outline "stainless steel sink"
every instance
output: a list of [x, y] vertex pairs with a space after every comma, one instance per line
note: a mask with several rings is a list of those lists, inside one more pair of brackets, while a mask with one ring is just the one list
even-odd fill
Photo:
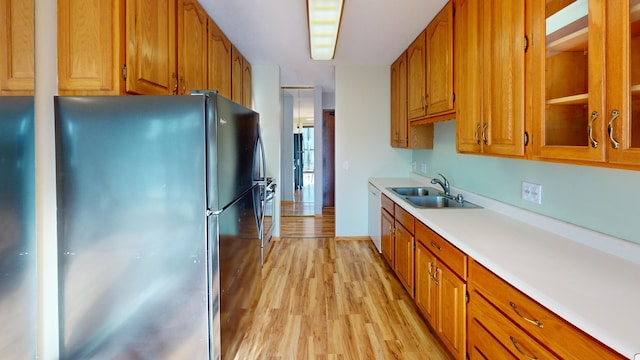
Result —
[[393, 188], [387, 188], [390, 190], [400, 196], [417, 196], [419, 197], [431, 195], [435, 195], [439, 193], [436, 189], [425, 187], [395, 187]]
[[404, 197], [410, 204], [416, 207], [421, 208], [480, 208], [479, 206], [464, 200], [460, 201], [450, 198], [443, 196], [408, 196]]
[[406, 201], [411, 205], [418, 208], [432, 209], [435, 208], [481, 208], [481, 207], [462, 199], [462, 195], [459, 195], [460, 199], [450, 196], [445, 195], [443, 192], [437, 189], [429, 187], [390, 187], [388, 189]]

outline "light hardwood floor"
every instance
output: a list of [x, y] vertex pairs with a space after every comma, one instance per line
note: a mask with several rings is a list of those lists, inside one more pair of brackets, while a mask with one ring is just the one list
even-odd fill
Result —
[[275, 243], [263, 269], [263, 291], [257, 307], [256, 318], [245, 338], [235, 359], [444, 359], [449, 359], [446, 353], [425, 324], [412, 300], [394, 275], [368, 241], [337, 240], [333, 237], [301, 238], [284, 237]]

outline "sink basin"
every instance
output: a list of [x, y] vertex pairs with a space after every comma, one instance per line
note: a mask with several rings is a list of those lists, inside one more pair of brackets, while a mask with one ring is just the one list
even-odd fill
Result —
[[412, 205], [419, 208], [481, 208], [474, 204], [467, 201], [458, 202], [458, 201], [448, 198], [444, 196], [406, 196], [405, 199]]
[[390, 190], [398, 195], [403, 196], [421, 197], [430, 195], [434, 195], [438, 193], [436, 189], [424, 187], [397, 187], [388, 189]]

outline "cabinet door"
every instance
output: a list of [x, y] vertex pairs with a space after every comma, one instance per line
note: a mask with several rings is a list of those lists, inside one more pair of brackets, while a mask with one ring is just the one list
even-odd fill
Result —
[[408, 230], [397, 221], [395, 223], [395, 265], [394, 269], [396, 274], [405, 288], [413, 299], [414, 296], [414, 237]]
[[532, 39], [545, 39], [545, 42], [532, 43], [531, 75], [532, 79], [532, 110], [534, 130], [533, 144], [537, 156], [550, 159], [601, 161], [605, 161], [607, 115], [604, 106], [605, 64], [604, 60], [605, 46], [605, 0], [563, 1], [557, 0], [553, 1], [537, 0], [532, 2], [531, 14], [533, 31]]
[[423, 31], [414, 41], [407, 50], [407, 107], [408, 119], [418, 119], [426, 115], [425, 89], [426, 77], [426, 65], [425, 67], [426, 53], [425, 32]]
[[391, 110], [390, 135], [391, 146], [397, 148], [407, 148], [408, 144], [407, 123], [407, 108], [406, 104], [407, 88], [407, 72], [406, 51], [393, 63], [390, 70], [391, 72], [391, 99], [390, 106]]
[[252, 93], [252, 79], [251, 64], [243, 57], [243, 71], [242, 78], [243, 84], [242, 89], [243, 99], [242, 104], [248, 108], [252, 108], [253, 104]]
[[422, 314], [435, 330], [436, 326], [436, 304], [437, 296], [436, 292], [437, 288], [434, 282], [434, 275], [436, 267], [436, 257], [420, 242], [416, 240], [415, 261], [415, 285], [416, 289], [414, 298], [415, 302]]
[[480, 34], [481, 4], [479, 0], [459, 0], [456, 2], [455, 45], [456, 89], [457, 93], [456, 106], [456, 143], [458, 152], [469, 152], [476, 153], [481, 151], [482, 143], [480, 139], [481, 127], [481, 104], [482, 94], [480, 40]]
[[34, 85], [34, 2], [25, 0], [0, 0], [0, 95], [33, 95]]
[[450, 112], [454, 109], [453, 92], [453, 10], [452, 1], [449, 1], [441, 11], [428, 26], [426, 29], [426, 92], [425, 97], [427, 115]]
[[381, 247], [382, 253], [387, 262], [392, 269], [394, 269], [395, 249], [394, 228], [394, 219], [387, 211], [383, 210], [381, 212]]
[[640, 0], [608, 0], [607, 5], [607, 109], [606, 115], [608, 138], [603, 145], [608, 148], [608, 159], [610, 163], [640, 165]]
[[232, 72], [231, 77], [231, 86], [232, 90], [231, 99], [232, 100], [238, 103], [242, 103], [243, 99], [243, 82], [242, 78], [243, 72], [243, 57], [239, 51], [232, 44], [232, 57], [231, 68]]
[[209, 19], [208, 67], [208, 89], [217, 90], [219, 94], [227, 98], [231, 99], [231, 52], [232, 54], [231, 44], [229, 40], [213, 21]]
[[178, 41], [179, 45], [178, 64], [179, 94], [189, 94], [191, 90], [203, 89], [207, 89], [207, 26], [208, 16], [196, 0], [178, 0]]
[[483, 122], [480, 132], [483, 145], [483, 151], [491, 154], [520, 156], [524, 155], [525, 91], [525, 20], [525, 0], [504, 1], [500, 0], [484, 0], [483, 4], [481, 26], [482, 40], [482, 77], [483, 81], [482, 108], [481, 118]]
[[125, 63], [123, 47], [124, 29], [121, 25], [124, 20], [124, 0], [113, 1], [109, 0], [58, 0], [58, 91], [60, 95], [118, 95], [124, 93], [125, 89], [124, 75], [122, 68]]
[[176, 71], [176, 0], [126, 0], [127, 70], [126, 88], [128, 92], [148, 95], [177, 93], [178, 87]]
[[456, 359], [464, 359], [466, 351], [466, 304], [465, 300], [466, 292], [466, 284], [444, 265], [441, 263], [436, 267], [437, 291], [437, 319], [436, 331], [447, 348], [453, 354]]

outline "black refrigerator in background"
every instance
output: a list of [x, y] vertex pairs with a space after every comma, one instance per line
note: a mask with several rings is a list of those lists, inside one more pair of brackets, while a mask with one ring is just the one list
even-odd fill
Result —
[[293, 133], [294, 139], [293, 143], [294, 145], [294, 185], [296, 190], [302, 189], [304, 185], [303, 178], [304, 161], [303, 160], [303, 133]]
[[250, 323], [261, 291], [260, 236], [263, 218], [264, 160], [259, 130], [258, 114], [214, 93], [184, 96], [55, 97], [59, 240], [60, 354], [62, 359], [232, 359]]

